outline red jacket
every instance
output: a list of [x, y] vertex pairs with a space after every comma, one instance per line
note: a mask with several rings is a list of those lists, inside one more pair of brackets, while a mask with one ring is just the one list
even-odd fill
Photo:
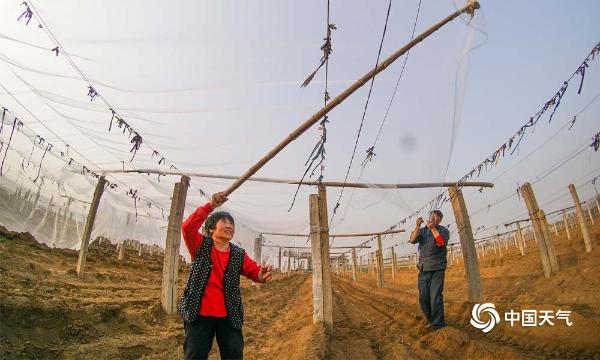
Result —
[[[211, 252], [211, 260], [213, 267], [208, 279], [204, 293], [201, 300], [200, 315], [204, 316], [225, 317], [227, 316], [225, 305], [223, 281], [224, 277], [224, 272], [229, 260], [229, 250], [225, 252], [217, 250], [213, 245]], [[193, 261], [203, 241], [203, 235], [199, 233], [200, 228], [208, 216], [213, 210], [212, 205], [208, 203], [200, 207], [185, 220], [182, 225], [182, 232], [185, 243]], [[261, 267], [246, 254], [245, 255], [242, 267], [242, 274], [253, 281], [258, 283], [258, 275]]]

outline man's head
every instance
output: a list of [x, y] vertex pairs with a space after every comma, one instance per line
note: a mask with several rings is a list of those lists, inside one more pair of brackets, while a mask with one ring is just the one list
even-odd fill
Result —
[[443, 213], [439, 210], [438, 211], [437, 209], [430, 212], [429, 221], [433, 222], [435, 225], [439, 225], [441, 222], [443, 217]]
[[205, 223], [205, 233], [213, 238], [213, 239], [218, 238], [223, 240], [230, 241], [233, 237], [235, 233], [235, 225], [233, 217], [227, 212], [223, 211], [218, 211], [211, 214], [208, 218]]

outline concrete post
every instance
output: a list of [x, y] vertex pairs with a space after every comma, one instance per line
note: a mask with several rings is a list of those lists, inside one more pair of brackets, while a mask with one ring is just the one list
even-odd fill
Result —
[[568, 240], [572, 239], [571, 238], [570, 230], [567, 216], [565, 210], [563, 210], [562, 213], [564, 226], [566, 231]]
[[589, 218], [592, 225], [594, 225], [594, 219], [592, 213], [591, 208], [589, 204], [590, 203], [586, 203], [586, 206]]
[[392, 270], [392, 278], [395, 278], [397, 274], [397, 264], [395, 250], [393, 246], [391, 248]]
[[590, 236], [589, 231], [587, 225], [585, 221], [584, 215], [580, 201], [575, 187], [573, 184], [569, 184], [569, 189], [572, 196], [575, 207], [575, 212], [580, 225], [583, 237], [586, 252], [590, 253], [592, 248]]
[[381, 235], [377, 235], [377, 239], [376, 262], [376, 266], [377, 274], [376, 272], [377, 287], [383, 287], [384, 281], [384, 274], [382, 244], [382, 242]]
[[465, 202], [461, 190], [454, 186], [448, 189], [455, 217], [460, 240], [464, 265], [466, 277], [467, 277], [469, 293], [469, 301], [473, 303], [481, 302], [482, 290], [480, 272], [478, 259], [476, 253], [474, 240], [470, 220]]
[[182, 176], [180, 182], [175, 183], [169, 216], [164, 254], [163, 275], [161, 291], [161, 303], [164, 310], [169, 314], [173, 314], [177, 312], [177, 290], [179, 262], [179, 250], [181, 239], [181, 227], [183, 219], [188, 188], [190, 179], [186, 176]]
[[352, 274], [352, 276], [353, 281], [358, 281], [357, 261], [356, 256], [356, 252], [355, 248], [352, 248], [351, 253]]
[[278, 247], [278, 263], [279, 271], [282, 272], [282, 248], [280, 247]]
[[84, 271], [87, 257], [87, 253], [90, 239], [93, 227], [99, 204], [106, 182], [105, 177], [101, 176], [98, 180], [94, 193], [92, 201], [88, 214], [84, 230], [82, 235], [79, 253], [77, 269], [77, 274], [79, 277], [83, 276]]
[[[328, 264], [330, 258], [329, 239], [329, 230], [328, 226], [329, 222], [328, 218], [326, 186], [320, 184], [318, 187], [319, 215], [319, 220], [321, 236], [321, 243], [322, 259], [324, 259], [324, 264]], [[333, 318], [332, 291], [331, 276], [329, 268], [323, 268], [323, 285], [324, 319], [326, 327], [330, 334], [333, 334]]]
[[535, 237], [537, 241], [545, 277], [549, 279], [551, 272], [558, 272], [558, 262], [554, 252], [552, 243], [548, 232], [545, 214], [540, 210], [532, 188], [530, 184], [527, 182], [521, 186], [521, 193], [525, 201], [531, 221], [533, 225]]

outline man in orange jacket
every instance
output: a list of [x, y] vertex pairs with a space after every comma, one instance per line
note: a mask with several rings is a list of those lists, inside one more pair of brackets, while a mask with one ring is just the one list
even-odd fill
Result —
[[[244, 344], [242, 330], [244, 315], [240, 289], [240, 275], [243, 275], [255, 282], [262, 283], [269, 281], [272, 275], [272, 265], [262, 267], [250, 258], [243, 249], [231, 243], [235, 233], [234, 219], [229, 213], [222, 211], [212, 212], [228, 200], [223, 193], [217, 193], [212, 196], [211, 201], [198, 209], [182, 224], [183, 237], [192, 259], [191, 271], [183, 294], [178, 305], [178, 310], [184, 321], [185, 336], [183, 348], [185, 359], [207, 359], [215, 336], [223, 359], [242, 359]], [[206, 235], [199, 234], [199, 230], [204, 222]]]

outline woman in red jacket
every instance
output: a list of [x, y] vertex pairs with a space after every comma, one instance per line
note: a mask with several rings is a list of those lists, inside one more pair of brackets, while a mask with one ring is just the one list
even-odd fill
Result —
[[[243, 275], [255, 282], [263, 283], [271, 280], [272, 265], [261, 267], [246, 254], [244, 250], [230, 242], [235, 234], [235, 226], [233, 217], [225, 211], [212, 212], [228, 200], [223, 193], [215, 193], [210, 202], [199, 208], [182, 224], [183, 237], [192, 259], [191, 269], [187, 284], [178, 305], [178, 310], [184, 321], [185, 337], [183, 346], [185, 359], [207, 359], [215, 336], [217, 341], [222, 359], [242, 359], [244, 342], [242, 333], [243, 311], [240, 289], [240, 275]], [[205, 227], [204, 236], [198, 232], [204, 222]]]

